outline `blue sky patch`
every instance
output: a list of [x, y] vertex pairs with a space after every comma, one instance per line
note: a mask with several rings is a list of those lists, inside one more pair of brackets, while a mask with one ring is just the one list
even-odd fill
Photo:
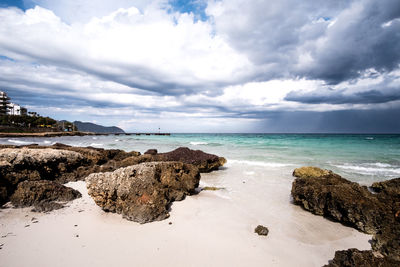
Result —
[[169, 3], [172, 7], [172, 11], [183, 13], [193, 13], [195, 17], [195, 21], [199, 20], [204, 21], [208, 18], [205, 12], [207, 5], [206, 1], [202, 0], [170, 0]]
[[0, 0], [0, 8], [11, 7], [9, 6], [16, 7], [17, 7], [23, 10], [25, 10], [24, 0]]

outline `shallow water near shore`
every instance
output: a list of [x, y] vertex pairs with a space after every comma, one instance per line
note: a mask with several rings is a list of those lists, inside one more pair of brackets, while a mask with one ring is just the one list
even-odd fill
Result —
[[58, 142], [74, 146], [90, 146], [110, 149], [115, 148], [131, 151], [133, 150], [143, 152], [150, 148], [156, 148], [160, 152], [167, 152], [181, 146], [186, 146], [194, 149], [198, 149], [225, 157], [232, 163], [245, 165], [250, 173], [261, 169], [281, 169], [282, 174], [299, 166], [310, 165], [329, 169], [351, 180], [367, 184], [376, 181], [400, 177], [400, 135], [346, 134], [173, 134], [169, 136], [124, 135], [55, 137], [49, 138], [0, 138], [0, 143], [18, 145], [36, 143], [42, 145], [50, 145]]
[[[49, 145], [57, 142], [77, 146], [90, 146], [138, 151], [143, 152], [150, 148], [156, 148], [160, 153], [184, 146], [227, 157], [228, 163], [218, 171], [202, 175], [201, 186], [214, 186], [224, 188], [217, 191], [204, 191], [172, 205], [170, 218], [164, 221], [142, 225], [124, 220], [120, 215], [103, 213], [87, 195], [82, 181], [70, 185], [82, 191], [84, 198], [73, 201], [67, 208], [47, 214], [33, 214], [23, 209], [0, 211], [1, 235], [12, 232], [18, 235], [4, 238], [0, 242], [5, 244], [0, 251], [0, 262], [8, 263], [3, 266], [26, 266], [27, 260], [19, 259], [17, 251], [29, 254], [34, 265], [50, 266], [61, 257], [56, 250], [69, 251], [71, 259], [63, 255], [66, 261], [55, 266], [68, 266], [79, 264], [89, 266], [109, 266], [114, 263], [120, 266], [128, 266], [134, 262], [141, 266], [322, 266], [332, 259], [335, 251], [351, 248], [370, 249], [369, 236], [352, 229], [311, 214], [292, 204], [290, 194], [293, 169], [305, 165], [310, 165], [330, 169], [351, 180], [368, 185], [375, 181], [400, 177], [400, 135], [274, 135], [240, 134], [174, 134], [170, 136], [126, 136], [122, 135], [43, 138], [8, 138], [0, 140], [1, 143], [16, 144], [36, 143], [42, 145]], [[259, 224], [267, 226], [271, 232], [266, 238], [254, 234], [254, 228]], [[39, 223], [25, 229], [26, 220], [34, 216], [39, 219]], [[55, 254], [46, 261], [39, 256], [47, 254], [46, 248]], [[77, 219], [82, 227], [78, 230], [73, 227]], [[33, 242], [26, 246], [27, 239]], [[75, 232], [79, 233], [79, 242]]]

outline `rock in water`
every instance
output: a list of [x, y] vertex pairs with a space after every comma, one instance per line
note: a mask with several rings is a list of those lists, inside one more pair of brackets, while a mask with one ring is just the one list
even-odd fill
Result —
[[126, 219], [141, 223], [145, 223], [164, 219], [169, 217], [168, 209], [173, 200], [182, 200], [187, 195], [194, 194], [199, 184], [200, 176], [199, 171], [195, 166], [178, 162], [149, 162], [118, 169], [113, 172], [91, 174], [86, 178], [88, 193], [101, 208], [106, 211], [119, 213]]
[[259, 235], [262, 235], [267, 236], [269, 232], [269, 229], [267, 227], [260, 225], [258, 225], [255, 229], [254, 231]]
[[74, 189], [65, 186], [53, 181], [41, 180], [39, 181], [26, 181], [19, 183], [17, 189], [11, 197], [10, 199], [12, 203], [15, 207], [23, 207], [34, 206], [37, 211], [48, 211], [61, 208], [64, 206], [59, 202], [65, 202], [73, 200], [77, 198], [81, 197], [81, 193]]

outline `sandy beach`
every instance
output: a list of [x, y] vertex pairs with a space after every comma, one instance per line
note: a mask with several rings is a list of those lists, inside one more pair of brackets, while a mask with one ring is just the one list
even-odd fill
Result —
[[[80, 191], [83, 196], [69, 203], [68, 207], [45, 214], [32, 212], [30, 208], [17, 209], [7, 208], [0, 210], [1, 239], [0, 262], [3, 267], [36, 266], [322, 266], [332, 259], [335, 251], [349, 248], [370, 249], [369, 241], [371, 237], [356, 230], [311, 214], [290, 203], [289, 195], [291, 182], [289, 177], [285, 183], [279, 183], [276, 179], [263, 180], [264, 196], [247, 194], [247, 199], [235, 193], [237, 186], [247, 187], [258, 186], [253, 180], [247, 179], [245, 185], [242, 180], [233, 179], [233, 185], [221, 191], [202, 191], [200, 194], [188, 197], [183, 201], [173, 203], [169, 218], [163, 221], [141, 224], [125, 220], [119, 215], [102, 211], [94, 202], [87, 193], [85, 182], [81, 181], [66, 184]], [[219, 186], [232, 172], [223, 170], [216, 172], [202, 175], [201, 186]], [[259, 223], [269, 227], [270, 233], [266, 237], [255, 234], [254, 229]], [[238, 167], [232, 167], [235, 172]]]

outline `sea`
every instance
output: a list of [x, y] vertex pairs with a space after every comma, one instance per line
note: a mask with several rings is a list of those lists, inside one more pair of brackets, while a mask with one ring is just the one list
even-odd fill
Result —
[[74, 146], [89, 146], [110, 149], [121, 149], [127, 151], [137, 151], [144, 153], [147, 149], [154, 148], [161, 152], [167, 152], [180, 147], [188, 147], [192, 149], [199, 150], [225, 157], [228, 161], [226, 170], [233, 166], [241, 166], [247, 176], [255, 175], [268, 176], [268, 170], [280, 171], [282, 175], [292, 173], [293, 169], [302, 166], [315, 166], [331, 170], [350, 180], [366, 184], [376, 181], [400, 177], [400, 134], [394, 134], [267, 134], [171, 134], [170, 136], [150, 135], [124, 135], [59, 137], [43, 138], [0, 138], [0, 143], [18, 145], [29, 144], [50, 145], [56, 143], [62, 143]]

